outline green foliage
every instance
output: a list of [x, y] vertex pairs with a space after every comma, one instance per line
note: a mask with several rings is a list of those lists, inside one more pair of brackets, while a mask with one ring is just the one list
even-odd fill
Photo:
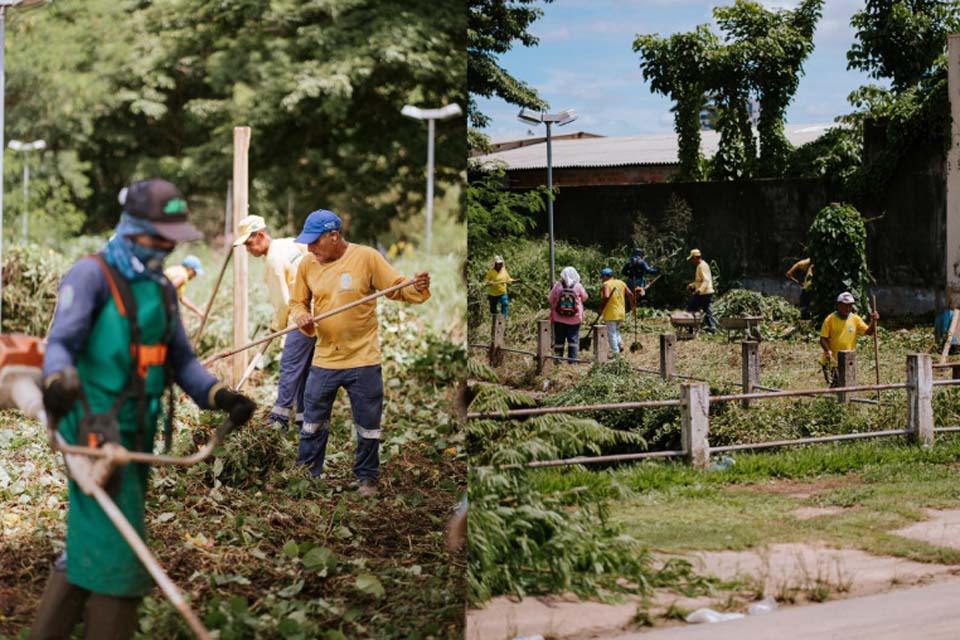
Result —
[[861, 312], [866, 311], [866, 288], [870, 277], [867, 266], [866, 253], [866, 230], [863, 219], [857, 210], [851, 206], [834, 203], [823, 208], [816, 216], [808, 232], [808, 241], [806, 253], [811, 259], [814, 270], [810, 291], [812, 298], [811, 307], [814, 321], [818, 322], [835, 309], [837, 296], [844, 291], [850, 291], [856, 298]]
[[895, 94], [871, 85], [863, 87], [850, 94], [849, 101], [860, 110], [840, 119], [852, 124], [861, 130], [868, 119], [884, 127], [884, 138], [875, 155], [864, 162], [860, 169], [851, 175], [847, 185], [852, 196], [880, 198], [897, 173], [902, 171], [911, 151], [922, 150], [927, 153], [933, 152], [945, 158], [950, 138], [950, 118], [946, 64], [945, 59], [916, 85]]
[[34, 245], [15, 245], [5, 249], [3, 257], [2, 282], [3, 286], [2, 323], [2, 333], [17, 332], [44, 338], [53, 316], [60, 280], [70, 266], [61, 255], [46, 247]]
[[512, 191], [504, 187], [505, 171], [503, 166], [484, 167], [476, 173], [468, 184], [467, 197], [468, 244], [471, 256], [485, 254], [496, 244], [507, 242], [523, 236], [536, 225], [533, 215], [544, 210], [547, 198], [554, 197], [544, 186], [525, 192]]
[[409, 369], [410, 373], [422, 382], [441, 387], [454, 384], [465, 379], [467, 375], [467, 357], [463, 346], [449, 341], [431, 334], [427, 334], [425, 344], [425, 350], [414, 360]]
[[856, 30], [855, 41], [847, 53], [848, 69], [856, 69], [867, 72], [873, 78], [889, 78], [897, 93], [917, 84], [931, 69], [939, 58], [945, 53], [947, 36], [960, 28], [960, 7], [956, 3], [937, 0], [866, 0], [864, 8], [854, 14], [850, 23]]
[[[43, 158], [73, 152], [88, 183], [72, 181], [70, 201], [87, 213], [87, 230], [100, 230], [112, 225], [117, 215], [116, 193], [131, 179], [162, 174], [187, 192], [198, 218], [211, 233], [222, 228], [222, 201], [231, 170], [231, 128], [240, 124], [252, 127], [249, 163], [252, 169], [251, 210], [267, 212], [271, 223], [285, 222], [288, 212], [296, 225], [305, 213], [322, 205], [346, 215], [355, 239], [370, 239], [394, 220], [423, 210], [423, 164], [427, 142], [424, 124], [400, 115], [404, 103], [434, 106], [465, 101], [466, 17], [463, 4], [360, 0], [335, 0], [331, 2], [165, 0], [161, 2], [92, 1], [49, 4], [40, 10], [11, 13], [8, 70], [8, 136], [29, 140], [42, 136], [49, 144]], [[439, 188], [459, 181], [466, 155], [464, 119], [437, 123], [437, 178]], [[50, 163], [49, 173], [64, 181], [69, 172]]]
[[[467, 83], [469, 93], [467, 115], [471, 126], [481, 128], [489, 125], [489, 118], [479, 111], [474, 96], [492, 97], [496, 96], [511, 104], [536, 109], [547, 109], [547, 104], [531, 86], [513, 76], [499, 64], [498, 57], [512, 49], [515, 40], [527, 47], [535, 46], [539, 41], [527, 31], [530, 25], [542, 15], [543, 9], [533, 6], [536, 0], [470, 0], [468, 4]], [[476, 148], [484, 143], [484, 138], [471, 128], [472, 139], [470, 148]]]
[[[660, 377], [635, 372], [624, 358], [593, 366], [588, 375], [581, 379], [576, 386], [543, 399], [544, 406], [580, 405], [655, 400], [674, 400], [678, 398], [676, 384], [664, 382]], [[596, 420], [609, 428], [633, 434], [634, 441], [625, 441], [626, 446], [605, 448], [602, 453], [616, 453], [642, 450], [649, 449], [670, 449], [680, 447], [680, 408], [671, 406], [627, 410], [588, 412], [575, 415]]]
[[705, 72], [711, 52], [718, 44], [718, 40], [707, 25], [699, 25], [693, 32], [673, 34], [665, 39], [658, 34], [638, 35], [633, 44], [633, 51], [639, 54], [641, 59], [640, 66], [644, 79], [650, 83], [651, 90], [674, 100], [675, 129], [678, 136], [680, 170], [679, 175], [680, 179], [699, 180], [703, 177], [703, 160], [700, 148], [700, 125], [699, 114], [704, 104], [704, 94], [707, 88], [707, 79]]
[[470, 523], [468, 579], [468, 602], [477, 605], [497, 595], [510, 594], [520, 597], [530, 594], [573, 592], [583, 596], [601, 597], [610, 592], [647, 593], [652, 573], [650, 554], [635, 540], [623, 534], [620, 528], [609, 521], [607, 504], [586, 497], [578, 499], [575, 493], [565, 495], [545, 494], [533, 488], [527, 472], [474, 467], [469, 477]]
[[721, 295], [713, 306], [713, 311], [716, 317], [761, 316], [768, 320], [794, 323], [799, 320], [800, 313], [798, 308], [785, 299], [777, 296], [768, 296], [756, 291], [741, 289], [732, 289]]
[[818, 138], [795, 149], [789, 158], [785, 174], [790, 177], [813, 178], [824, 178], [836, 181], [842, 184], [848, 180], [860, 169], [862, 162], [862, 130], [845, 126], [837, 126], [829, 129]]
[[786, 110], [797, 89], [804, 61], [813, 50], [813, 35], [825, 0], [804, 0], [793, 10], [769, 10], [753, 0], [735, 0], [733, 5], [714, 8], [714, 18], [729, 40], [742, 48], [748, 71], [745, 80], [758, 96], [760, 104], [760, 118], [758, 124], [760, 151], [758, 170], [759, 176], [770, 177], [783, 175], [791, 148], [783, 133], [783, 126]]

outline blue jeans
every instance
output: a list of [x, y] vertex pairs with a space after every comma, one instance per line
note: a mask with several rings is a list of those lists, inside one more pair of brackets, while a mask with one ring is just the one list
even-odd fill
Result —
[[604, 321], [607, 329], [608, 339], [611, 351], [614, 353], [621, 353], [623, 344], [620, 332], [621, 320], [608, 320]]
[[328, 369], [312, 366], [306, 384], [304, 422], [300, 430], [297, 463], [309, 465], [311, 475], [315, 477], [322, 474], [328, 437], [332, 406], [340, 387], [345, 388], [350, 398], [351, 410], [357, 433], [357, 453], [353, 470], [358, 479], [375, 481], [379, 474], [379, 444], [383, 397], [383, 385], [380, 365], [343, 369]]
[[307, 336], [298, 330], [287, 334], [282, 352], [279, 369], [278, 397], [275, 404], [268, 417], [268, 422], [278, 422], [287, 426], [291, 409], [296, 408], [296, 422], [302, 422], [304, 409], [304, 391], [313, 356], [316, 338]]
[[554, 350], [556, 356], [562, 357], [564, 352], [564, 348], [568, 343], [568, 359], [572, 361], [577, 359], [578, 355], [579, 337], [580, 323], [574, 325], [557, 322], [553, 322], [554, 342]]
[[509, 300], [509, 294], [503, 294], [499, 296], [488, 296], [489, 307], [491, 314], [496, 314], [498, 311], [498, 303], [502, 314], [505, 318], [508, 312]]
[[695, 294], [690, 299], [687, 306], [687, 312], [704, 311], [704, 321], [709, 330], [715, 331], [717, 327], [717, 323], [712, 314], [711, 305], [713, 294]]

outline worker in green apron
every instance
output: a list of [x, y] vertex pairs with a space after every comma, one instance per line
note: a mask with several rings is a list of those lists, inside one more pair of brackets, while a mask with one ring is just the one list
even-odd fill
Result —
[[[44, 360], [44, 402], [48, 417], [68, 443], [96, 447], [112, 440], [131, 450], [152, 452], [161, 412], [165, 414], [165, 434], [168, 444], [173, 405], [161, 402], [163, 391], [175, 381], [201, 408], [225, 410], [237, 427], [250, 419], [256, 407], [250, 399], [226, 387], [198, 363], [179, 317], [176, 291], [162, 273], [163, 261], [178, 242], [200, 239], [202, 235], [187, 220], [187, 205], [181, 193], [167, 181], [151, 180], [134, 183], [120, 195], [124, 210], [114, 235], [98, 254], [80, 259], [63, 278]], [[95, 501], [70, 480], [66, 552], [57, 560], [44, 592], [29, 639], [68, 639], [75, 625], [83, 621], [86, 640], [131, 638], [137, 627], [137, 605], [152, 589], [153, 581], [137, 557]], [[133, 463], [119, 467], [105, 488], [140, 536], [145, 538], [144, 515], [149, 465]]]

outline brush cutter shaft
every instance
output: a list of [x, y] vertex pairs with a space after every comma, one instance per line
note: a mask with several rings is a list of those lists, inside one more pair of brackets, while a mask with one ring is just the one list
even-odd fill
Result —
[[[314, 316], [311, 320], [315, 323], [376, 299], [380, 297], [407, 287], [412, 286], [417, 282], [413, 277], [402, 282], [359, 299], [330, 311]], [[237, 349], [222, 352], [204, 360], [201, 364], [207, 366], [217, 361], [234, 355], [283, 335], [299, 330], [299, 326], [291, 326], [263, 337]]]
[[[168, 576], [142, 540], [107, 493], [94, 479], [91, 473], [94, 467], [81, 458], [77, 458], [75, 454], [65, 454], [64, 458], [70, 477], [75, 480], [83, 492], [93, 497], [129, 545], [165, 595], [181, 614], [197, 637], [203, 640], [209, 640], [211, 636], [194, 612], [188, 606], [181, 592]], [[67, 444], [60, 435], [56, 434], [57, 444], [62, 447]]]

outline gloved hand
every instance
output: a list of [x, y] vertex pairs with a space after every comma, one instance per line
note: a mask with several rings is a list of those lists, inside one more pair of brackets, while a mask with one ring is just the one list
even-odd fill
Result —
[[228, 388], [222, 388], [214, 395], [214, 400], [216, 407], [229, 413], [229, 416], [235, 427], [241, 426], [250, 420], [257, 407], [256, 403], [246, 396], [239, 393]]
[[75, 367], [69, 366], [51, 375], [44, 380], [43, 397], [43, 403], [49, 418], [55, 426], [73, 407], [75, 403], [80, 397], [82, 390], [81, 382]]

